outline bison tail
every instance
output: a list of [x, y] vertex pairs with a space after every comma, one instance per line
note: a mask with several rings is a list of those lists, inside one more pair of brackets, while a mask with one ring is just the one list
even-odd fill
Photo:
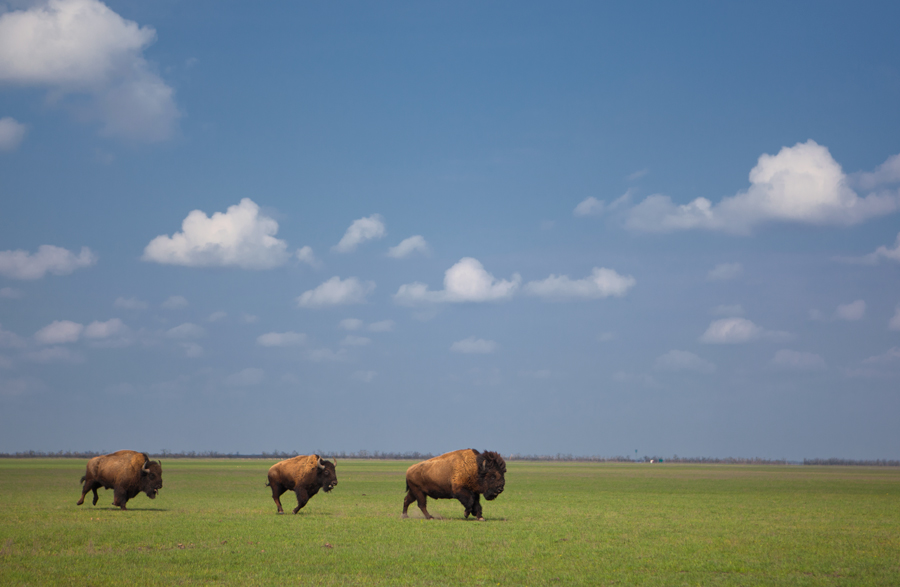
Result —
[[270, 485], [270, 483], [268, 479], [265, 484], [266, 487], [269, 487]]
[[85, 475], [83, 476], [82, 476], [79, 482], [81, 483], [85, 482], [86, 478], [86, 475]]

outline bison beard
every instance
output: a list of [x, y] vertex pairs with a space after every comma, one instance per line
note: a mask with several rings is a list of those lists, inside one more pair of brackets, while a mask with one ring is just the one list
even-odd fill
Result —
[[402, 518], [408, 517], [407, 511], [410, 504], [415, 501], [427, 520], [432, 518], [426, 508], [427, 496], [436, 499], [455, 498], [464, 505], [466, 519], [472, 513], [479, 521], [483, 521], [480, 495], [484, 495], [487, 500], [493, 500], [504, 490], [506, 466], [504, 460], [498, 453], [490, 451], [479, 452], [473, 449], [465, 449], [452, 452], [415, 464], [407, 470], [406, 479], [407, 494], [404, 500]]
[[87, 465], [85, 474], [80, 481], [84, 483], [82, 494], [76, 505], [82, 505], [88, 492], [93, 491], [93, 505], [97, 504], [99, 498], [97, 488], [114, 489], [113, 505], [125, 510], [127, 501], [144, 491], [153, 500], [162, 486], [161, 462], [151, 461], [147, 454], [129, 450], [122, 450], [110, 454], [92, 458]]
[[294, 515], [306, 505], [310, 498], [316, 494], [321, 487], [327, 493], [338, 483], [336, 475], [335, 462], [324, 461], [319, 455], [301, 455], [277, 463], [270, 468], [266, 485], [271, 487], [273, 499], [277, 506], [277, 514], [284, 514], [280, 498], [285, 491], [292, 490], [296, 493], [298, 505], [293, 511]]

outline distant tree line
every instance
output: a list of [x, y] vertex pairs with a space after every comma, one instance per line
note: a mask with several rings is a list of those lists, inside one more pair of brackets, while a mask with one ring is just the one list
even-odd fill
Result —
[[[784, 459], [746, 458], [680, 457], [676, 455], [669, 457], [647, 456], [636, 458], [621, 456], [608, 457], [598, 456], [581, 456], [569, 454], [543, 455], [515, 453], [503, 456], [510, 461], [567, 462], [630, 463], [641, 462], [650, 463], [729, 464], [756, 465], [781, 465], [796, 464], [820, 466], [882, 466], [900, 467], [900, 460], [865, 460], [832, 458], [826, 459], [805, 459], [801, 462], [789, 461]], [[212, 459], [251, 459], [282, 460], [302, 454], [294, 450], [290, 452], [281, 451], [263, 452], [255, 454], [223, 453], [216, 451], [193, 451], [171, 452], [165, 449], [156, 453], [148, 453], [153, 459], [207, 458]], [[431, 458], [436, 455], [417, 451], [393, 452], [360, 450], [356, 452], [345, 452], [312, 451], [326, 458], [381, 460], [423, 460]], [[31, 450], [22, 452], [8, 453], [0, 453], [0, 458], [60, 458], [87, 459], [111, 452], [112, 451], [66, 451], [48, 452]]]

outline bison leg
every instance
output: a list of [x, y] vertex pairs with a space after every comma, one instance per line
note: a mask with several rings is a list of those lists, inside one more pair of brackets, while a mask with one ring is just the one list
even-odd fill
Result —
[[94, 481], [85, 481], [83, 488], [83, 492], [80, 499], [78, 500], [77, 505], [83, 505], [84, 499], [88, 492], [93, 491], [93, 505], [96, 505], [99, 498], [97, 490], [101, 485]]
[[404, 504], [402, 514], [402, 518], [408, 518], [408, 514], [407, 511], [409, 506], [412, 502], [416, 501], [416, 497], [413, 495], [412, 490], [408, 490], [404, 500]]
[[126, 491], [124, 489], [114, 488], [114, 497], [113, 506], [117, 506], [121, 508], [121, 510], [126, 510], [126, 504], [129, 498]]
[[475, 493], [472, 508], [472, 513], [476, 518], [476, 519], [480, 521], [484, 521], [482, 514], [482, 507], [480, 503], [480, 495]]
[[294, 514], [296, 514], [306, 505], [309, 500], [308, 492], [302, 487], [295, 490], [297, 497], [298, 505], [293, 511]]
[[277, 506], [277, 514], [282, 514], [284, 513], [280, 499], [280, 496], [287, 490], [283, 486], [277, 483], [271, 483], [271, 486], [273, 498]]
[[477, 503], [477, 496], [473, 497], [473, 494], [467, 491], [460, 491], [452, 496], [460, 501], [465, 508], [465, 518], [468, 518], [470, 514], [474, 512], [474, 504]]

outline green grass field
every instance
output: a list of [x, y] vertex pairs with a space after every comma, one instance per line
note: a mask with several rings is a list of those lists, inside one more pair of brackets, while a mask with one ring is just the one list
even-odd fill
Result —
[[[484, 502], [485, 523], [462, 519], [463, 506], [452, 500], [428, 501], [431, 513], [444, 519], [426, 522], [413, 504], [410, 519], [400, 520], [404, 490], [404, 473], [411, 461], [339, 461], [339, 485], [331, 494], [318, 493], [298, 515], [278, 516], [264, 479], [271, 460], [163, 460], [164, 488], [153, 502], [141, 493], [124, 513], [111, 507], [112, 491], [101, 491], [98, 506], [76, 506], [85, 460], [5, 459], [0, 461], [0, 583], [4, 585], [602, 585], [900, 585], [900, 470], [894, 468], [662, 464], [508, 463], [506, 491], [494, 502]], [[282, 497], [286, 510], [296, 505], [292, 492]]]

